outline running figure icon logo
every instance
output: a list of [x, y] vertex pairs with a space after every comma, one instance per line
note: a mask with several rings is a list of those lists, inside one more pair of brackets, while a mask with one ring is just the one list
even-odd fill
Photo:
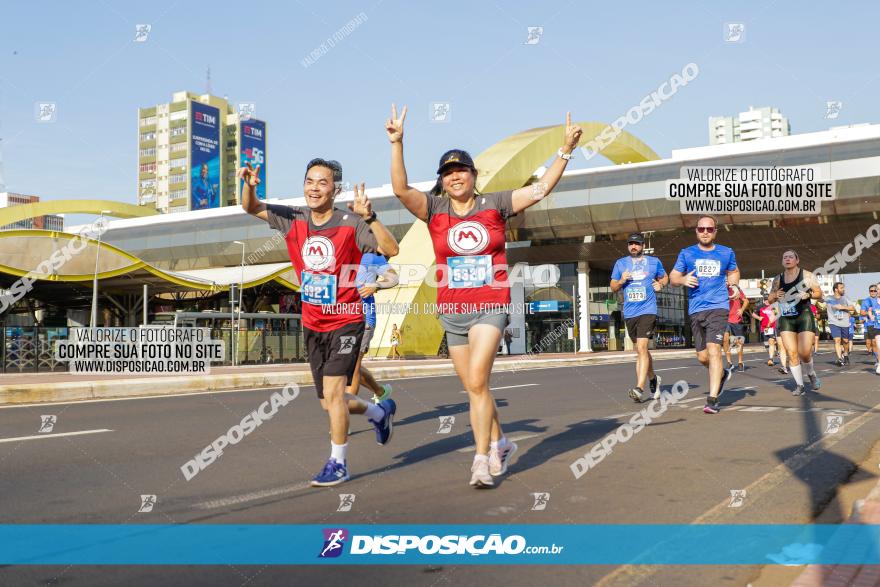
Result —
[[535, 45], [539, 43], [544, 31], [544, 27], [540, 26], [536, 26], [534, 27], [531, 26], [527, 27], [528, 35], [524, 44], [529, 45]]
[[843, 416], [837, 415], [826, 415], [827, 426], [825, 432], [827, 434], [832, 434], [837, 433], [844, 423], [843, 420]]
[[436, 434], [449, 434], [452, 430], [455, 420], [455, 416], [439, 416], [440, 424]]
[[466, 255], [477, 254], [483, 251], [489, 243], [489, 235], [487, 230], [481, 223], [474, 221], [467, 221], [457, 224], [448, 232], [447, 243], [452, 250], [461, 255]]
[[332, 241], [327, 238], [320, 236], [311, 236], [306, 239], [301, 250], [301, 254], [305, 265], [307, 269], [319, 271], [326, 269], [334, 263], [335, 257], [335, 249]]
[[135, 37], [134, 42], [146, 42], [151, 31], [151, 24], [135, 24]]
[[353, 504], [355, 500], [356, 496], [355, 494], [339, 494], [340, 502], [336, 512], [347, 512], [352, 510]]
[[339, 354], [350, 354], [354, 348], [356, 340], [356, 336], [340, 336], [340, 347]]
[[742, 506], [744, 502], [746, 495], [746, 490], [730, 490], [731, 497], [730, 502], [728, 506], [730, 508], [738, 508]]
[[545, 510], [550, 498], [550, 494], [545, 492], [546, 493], [532, 493], [534, 499], [534, 503], [531, 510], [538, 511]]
[[38, 433], [51, 433], [57, 421], [57, 416], [53, 415], [41, 415], [41, 424], [38, 430]]
[[833, 100], [831, 101], [826, 101], [826, 106], [825, 119], [837, 119], [841, 111], [843, 105], [841, 101]]
[[256, 117], [256, 107], [255, 103], [251, 102], [252, 103], [238, 103], [237, 106], [240, 121], [248, 121]]
[[54, 123], [57, 119], [57, 104], [53, 102], [41, 102], [35, 104], [36, 121], [42, 123]]
[[324, 538], [323, 547], [318, 558], [332, 558], [339, 557], [343, 551], [345, 542], [348, 537], [348, 532], [344, 529], [323, 529]]
[[745, 23], [725, 23], [724, 32], [724, 41], [731, 43], [738, 43], [744, 41], [745, 31]]
[[140, 513], [147, 513], [152, 512], [154, 507], [157, 502], [157, 495], [148, 495], [144, 494], [140, 496], [142, 502], [140, 507], [138, 511]]
[[430, 104], [429, 114], [430, 112], [430, 121], [433, 122], [443, 123], [451, 121], [451, 112], [450, 103], [446, 102], [434, 102]]

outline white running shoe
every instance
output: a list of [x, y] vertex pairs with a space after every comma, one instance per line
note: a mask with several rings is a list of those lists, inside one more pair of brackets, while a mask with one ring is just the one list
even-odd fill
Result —
[[662, 393], [661, 388], [662, 380], [660, 376], [655, 374], [654, 379], [650, 381], [650, 387], [653, 392], [653, 399], [656, 400], [660, 399]]
[[492, 477], [489, 473], [489, 465], [487, 460], [481, 460], [475, 460], [472, 466], [472, 476], [470, 481], [470, 485], [479, 488], [489, 488], [494, 487], [494, 481]]
[[494, 450], [490, 449], [489, 456], [489, 473], [493, 476], [499, 476], [506, 473], [512, 456], [519, 448], [514, 441], [508, 441], [503, 448], [499, 448]]
[[875, 373], [879, 375], [880, 375], [880, 363], [878, 363], [875, 369]]

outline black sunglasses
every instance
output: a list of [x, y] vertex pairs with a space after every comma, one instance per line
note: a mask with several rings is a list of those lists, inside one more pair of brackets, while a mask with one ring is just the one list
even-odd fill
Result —
[[697, 232], [702, 233], [713, 233], [717, 230], [716, 229], [715, 227], [711, 227], [700, 226], [696, 227]]

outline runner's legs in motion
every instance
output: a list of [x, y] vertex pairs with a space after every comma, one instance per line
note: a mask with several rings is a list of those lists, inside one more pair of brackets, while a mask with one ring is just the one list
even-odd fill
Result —
[[648, 389], [647, 386], [649, 380], [654, 378], [653, 363], [649, 348], [649, 338], [637, 338], [636, 342], [637, 358], [636, 364], [637, 376], [637, 387], [643, 390]]
[[724, 371], [724, 367], [722, 353], [722, 346], [716, 343], [707, 343], [706, 349], [698, 352], [697, 357], [700, 363], [707, 368], [709, 377], [709, 393], [710, 397], [717, 397], [718, 395]]
[[461, 381], [468, 394], [470, 406], [470, 420], [478, 455], [488, 455], [490, 442], [497, 442], [502, 436], [501, 429], [494, 398], [489, 388], [489, 380], [496, 353], [502, 334], [498, 328], [488, 324], [477, 324], [470, 328], [468, 335], [468, 344], [449, 346], [450, 356]]

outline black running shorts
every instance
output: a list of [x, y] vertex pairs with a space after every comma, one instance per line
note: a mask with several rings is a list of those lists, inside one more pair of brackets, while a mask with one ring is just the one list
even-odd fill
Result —
[[796, 333], [807, 332], [815, 332], [815, 321], [812, 312], [807, 308], [795, 316], [780, 316], [777, 323], [777, 328], [779, 332], [792, 332]]
[[365, 322], [354, 322], [328, 332], [318, 332], [304, 327], [304, 339], [318, 398], [323, 398], [323, 376], [346, 376], [348, 385], [351, 384], [358, 357], [365, 326]]
[[695, 349], [698, 352], [705, 350], [709, 343], [721, 345], [723, 342], [723, 335], [727, 329], [729, 309], [712, 309], [698, 312], [689, 316], [690, 317]]
[[654, 335], [654, 331], [656, 320], [656, 314], [643, 314], [625, 320], [627, 331], [632, 342], [636, 342], [637, 338], [642, 338], [651, 339]]

